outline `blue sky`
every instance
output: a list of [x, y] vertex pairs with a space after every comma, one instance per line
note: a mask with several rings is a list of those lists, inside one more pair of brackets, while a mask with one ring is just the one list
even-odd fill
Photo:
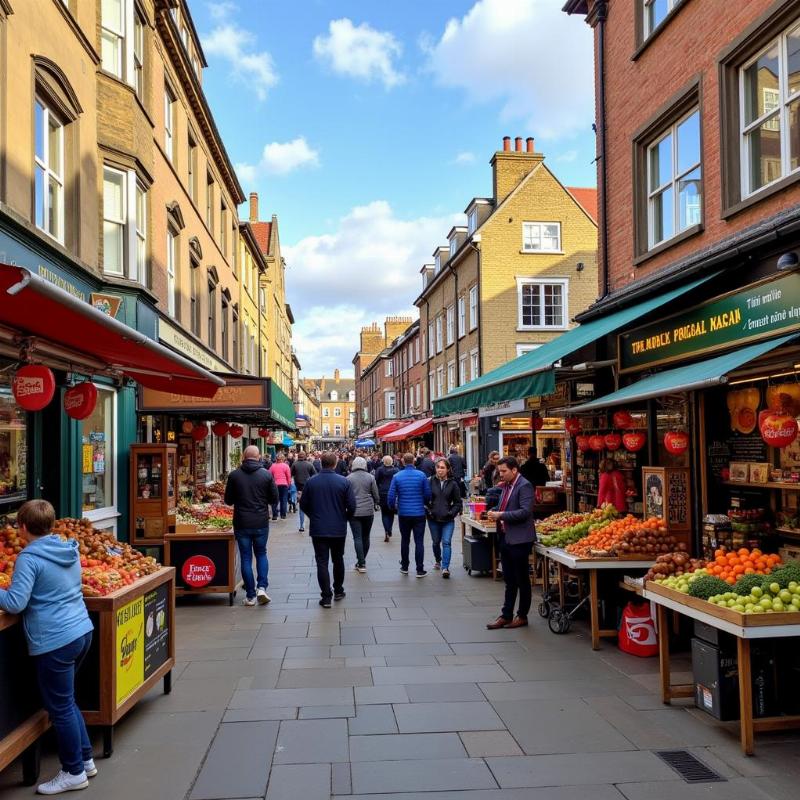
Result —
[[407, 0], [403, 4], [372, 0], [306, 0], [292, 5], [272, 0], [191, 0], [191, 9], [209, 61], [203, 84], [231, 158], [246, 192], [259, 191], [262, 219], [277, 213], [287, 268], [288, 295], [296, 317], [295, 342], [306, 376], [349, 369], [361, 326], [389, 314], [410, 312], [419, 286], [419, 270], [474, 196], [491, 194], [490, 159], [504, 135], [534, 136], [551, 169], [568, 185], [595, 186], [591, 33], [583, 21], [560, 13], [561, 0]]

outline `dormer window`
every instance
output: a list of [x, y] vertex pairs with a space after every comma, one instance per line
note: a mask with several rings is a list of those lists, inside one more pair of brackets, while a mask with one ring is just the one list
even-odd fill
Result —
[[439, 253], [436, 253], [434, 260], [434, 275], [438, 275], [441, 269], [441, 257]]
[[331, 391], [329, 395], [329, 399], [332, 401], [338, 401], [338, 392], [334, 390], [335, 391]]
[[468, 213], [467, 222], [467, 229], [468, 235], [472, 235], [476, 231], [477, 227], [477, 208], [473, 207]]
[[451, 258], [454, 256], [457, 250], [457, 240], [455, 236], [449, 240], [449, 253]]

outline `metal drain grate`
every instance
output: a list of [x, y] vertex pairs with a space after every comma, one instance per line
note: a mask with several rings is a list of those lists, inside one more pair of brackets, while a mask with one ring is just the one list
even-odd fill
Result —
[[655, 751], [655, 754], [674, 770], [688, 783], [717, 782], [725, 782], [725, 778], [715, 772], [689, 752], [685, 750], [668, 750], [666, 751]]

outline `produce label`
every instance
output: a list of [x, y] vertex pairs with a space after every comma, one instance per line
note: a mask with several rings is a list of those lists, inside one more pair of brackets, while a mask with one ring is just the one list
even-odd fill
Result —
[[206, 556], [202, 555], [194, 555], [185, 561], [182, 568], [182, 577], [187, 586], [191, 588], [197, 588], [205, 586], [212, 582], [216, 573], [216, 568], [214, 562]]
[[164, 664], [169, 656], [169, 634], [170, 622], [168, 603], [168, 584], [163, 584], [154, 590], [144, 595], [144, 611], [145, 627], [144, 650], [144, 665], [143, 676], [145, 681], [160, 667]]
[[116, 611], [116, 702], [118, 706], [136, 690], [144, 682], [144, 597], [139, 597]]

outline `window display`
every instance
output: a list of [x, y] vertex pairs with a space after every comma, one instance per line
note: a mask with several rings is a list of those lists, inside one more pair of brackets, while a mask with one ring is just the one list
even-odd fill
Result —
[[26, 413], [16, 405], [8, 382], [2, 382], [0, 386], [0, 505], [27, 499], [27, 446]]
[[113, 432], [114, 410], [114, 391], [98, 387], [98, 402], [92, 415], [82, 422], [82, 512], [88, 512], [115, 506], [114, 487], [114, 451]]

